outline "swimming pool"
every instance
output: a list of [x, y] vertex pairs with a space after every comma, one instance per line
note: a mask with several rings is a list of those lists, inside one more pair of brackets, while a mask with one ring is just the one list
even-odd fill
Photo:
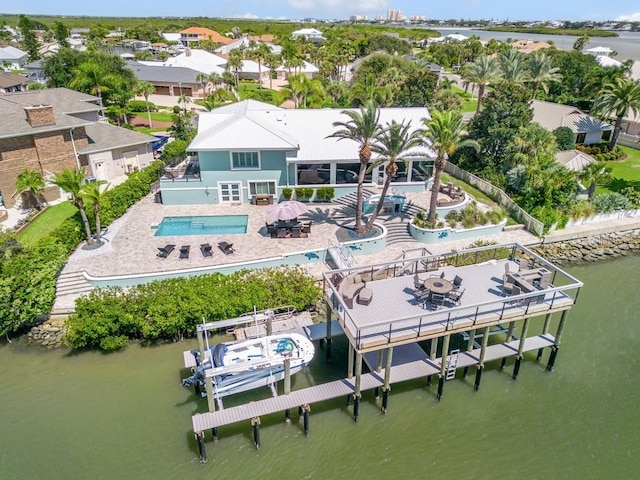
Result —
[[157, 229], [155, 236], [175, 236], [200, 235], [244, 234], [247, 230], [248, 215], [215, 215], [213, 216], [192, 216], [164, 217], [161, 223], [158, 226], [152, 227]]

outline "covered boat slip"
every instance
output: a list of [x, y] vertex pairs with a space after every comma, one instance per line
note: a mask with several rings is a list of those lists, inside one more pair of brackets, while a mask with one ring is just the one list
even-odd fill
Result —
[[[363, 267], [352, 267], [349, 271], [337, 270], [324, 273], [328, 308], [339, 321], [355, 350], [362, 353], [500, 324], [531, 317], [544, 315], [569, 309], [573, 306], [582, 283], [529, 250], [516, 244], [474, 249], [443, 255], [418, 258], [400, 259], [394, 262]], [[458, 303], [445, 302], [441, 305], [435, 305], [416, 296], [415, 274], [421, 282], [433, 276], [453, 281], [456, 276], [462, 280], [458, 290], [465, 292]], [[510, 294], [505, 291], [503, 280], [505, 273], [523, 271], [520, 266], [525, 258], [528, 265], [527, 271], [531, 271], [531, 266], [538, 268], [551, 278], [547, 286], [540, 286], [527, 293]], [[357, 269], [372, 297], [368, 304], [353, 303], [349, 308], [331, 279], [340, 279], [352, 272]], [[469, 263], [475, 260], [479, 262], [461, 266], [455, 264]]]

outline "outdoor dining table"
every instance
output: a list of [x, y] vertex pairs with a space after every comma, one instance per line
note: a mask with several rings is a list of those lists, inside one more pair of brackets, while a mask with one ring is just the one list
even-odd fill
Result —
[[445, 279], [437, 277], [431, 277], [424, 280], [424, 287], [433, 293], [445, 295], [453, 290], [454, 286], [451, 282]]

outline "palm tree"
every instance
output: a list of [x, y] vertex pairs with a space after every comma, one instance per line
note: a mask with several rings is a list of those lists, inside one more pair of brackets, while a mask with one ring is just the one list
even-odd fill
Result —
[[150, 83], [146, 81], [137, 81], [135, 88], [135, 94], [144, 96], [148, 115], [149, 128], [152, 128], [152, 119], [151, 121], [149, 102], [148, 100], [150, 95], [155, 93], [155, 87]]
[[383, 105], [390, 97], [390, 89], [385, 86], [380, 86], [376, 84], [375, 74], [371, 73], [365, 76], [364, 81], [354, 83], [351, 88], [351, 104], [354, 106], [366, 105], [369, 101], [373, 101], [378, 106]]
[[363, 192], [365, 175], [367, 171], [372, 154], [371, 145], [380, 132], [379, 117], [379, 111], [373, 102], [368, 102], [366, 106], [359, 111], [351, 110], [343, 110], [342, 114], [346, 115], [350, 119], [347, 121], [337, 121], [333, 123], [333, 127], [340, 128], [326, 138], [337, 138], [339, 141], [345, 139], [353, 141], [359, 144], [359, 154], [360, 168], [358, 177], [355, 228], [356, 234], [363, 234], [365, 230], [362, 225]]
[[102, 93], [106, 86], [104, 81], [107, 74], [105, 67], [102, 64], [95, 61], [86, 61], [78, 66], [73, 72], [74, 76], [73, 80], [69, 83], [69, 88], [78, 90], [85, 91], [97, 96], [102, 100]]
[[460, 147], [469, 146], [478, 149], [479, 147], [476, 141], [470, 140], [461, 140], [461, 136], [465, 126], [463, 122], [461, 113], [458, 111], [441, 111], [435, 110], [431, 112], [432, 119], [423, 118], [423, 122], [426, 128], [423, 133], [426, 138], [425, 146], [433, 150], [436, 155], [434, 163], [434, 171], [433, 184], [431, 188], [431, 192], [430, 207], [427, 220], [433, 224], [436, 219], [436, 213], [438, 194], [441, 182], [441, 174], [446, 164], [447, 159]]
[[533, 83], [533, 87], [531, 100], [535, 99], [538, 88], [542, 87], [544, 92], [548, 94], [548, 82], [557, 82], [562, 79], [562, 75], [558, 73], [560, 69], [557, 67], [553, 67], [553, 61], [551, 57], [541, 52], [534, 52], [529, 58], [529, 81]]
[[474, 62], [467, 64], [466, 68], [463, 68], [463, 78], [468, 81], [478, 86], [478, 99], [476, 113], [480, 111], [486, 85], [499, 79], [501, 75], [500, 67], [497, 61], [493, 58], [485, 55], [480, 55]]
[[404, 122], [398, 123], [394, 120], [389, 124], [388, 122], [385, 128], [380, 130], [379, 134], [376, 137], [376, 142], [371, 145], [371, 151], [378, 154], [378, 158], [370, 165], [369, 170], [381, 165], [385, 164], [385, 172], [386, 176], [382, 191], [376, 208], [369, 218], [365, 228], [365, 234], [371, 230], [376, 219], [383, 207], [386, 194], [389, 188], [391, 181], [398, 171], [398, 162], [404, 162], [407, 167], [407, 158], [417, 156], [417, 153], [410, 153], [410, 150], [422, 145], [421, 130], [416, 130], [410, 133], [411, 125], [410, 120], [406, 125]]
[[269, 70], [269, 88], [272, 89], [272, 82], [273, 76], [277, 67], [279, 67], [282, 62], [280, 55], [273, 53], [269, 50], [269, 54], [264, 57], [263, 61], [265, 65]]
[[262, 64], [265, 63], [271, 53], [270, 49], [265, 43], [260, 43], [250, 50], [251, 57], [258, 63], [258, 84], [259, 88], [262, 88], [262, 76], [261, 74]]
[[83, 186], [85, 179], [85, 172], [80, 169], [70, 169], [66, 168], [60, 173], [55, 173], [52, 183], [71, 195], [71, 203], [79, 210], [85, 229], [87, 240], [87, 244], [91, 245], [93, 242], [90, 226], [84, 207], [84, 203], [82, 194]]
[[243, 50], [239, 48], [230, 51], [228, 55], [227, 62], [227, 68], [233, 70], [235, 77], [235, 87], [238, 88], [238, 81], [239, 71], [242, 67], [243, 55]]
[[600, 162], [590, 163], [584, 166], [578, 175], [581, 181], [587, 185], [588, 199], [592, 200], [595, 194], [596, 187], [598, 183], [602, 184], [608, 182], [611, 178], [612, 166], [601, 160]]
[[16, 177], [16, 193], [14, 196], [26, 191], [29, 191], [33, 198], [37, 209], [40, 210], [42, 207], [39, 197], [40, 192], [45, 185], [44, 179], [41, 173], [35, 170], [29, 169], [25, 169]]
[[598, 96], [594, 104], [593, 110], [608, 116], [615, 115], [616, 119], [613, 134], [610, 141], [609, 148], [611, 151], [615, 148], [621, 127], [622, 119], [628, 114], [632, 113], [637, 117], [640, 112], [640, 80], [634, 80], [630, 78], [618, 78], [612, 82], [605, 84]]
[[513, 48], [509, 48], [501, 53], [499, 56], [499, 62], [502, 73], [502, 80], [505, 82], [515, 84], [524, 84], [528, 79], [528, 71], [524, 55]]
[[203, 98], [206, 97], [206, 88], [207, 84], [209, 81], [209, 75], [205, 73], [201, 72], [200, 72], [196, 75], [195, 80], [200, 83], [202, 90], [202, 94]]
[[307, 108], [307, 98], [317, 95], [321, 95], [324, 91], [321, 83], [316, 79], [310, 79], [304, 74], [289, 75], [287, 79], [287, 84], [282, 89], [286, 99], [290, 99], [293, 100], [295, 108]]
[[83, 187], [81, 192], [82, 196], [91, 206], [94, 212], [95, 220], [96, 241], [99, 245], [101, 241], [101, 225], [99, 212], [104, 201], [106, 191], [109, 187], [109, 185], [103, 189], [100, 187], [106, 183], [105, 181], [97, 181], [90, 183], [86, 183]]
[[188, 103], [189, 105], [190, 100], [188, 96], [184, 94], [181, 94], [178, 99], [177, 101], [179, 105], [182, 105], [183, 111], [185, 111], [186, 113], [187, 107]]
[[222, 82], [222, 78], [221, 74], [214, 72], [208, 76], [208, 82], [212, 83], [216, 89], [221, 82]]

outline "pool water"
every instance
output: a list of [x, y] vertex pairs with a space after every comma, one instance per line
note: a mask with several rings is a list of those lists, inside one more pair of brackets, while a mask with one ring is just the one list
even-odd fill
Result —
[[192, 216], [164, 217], [161, 223], [156, 227], [157, 229], [155, 236], [171, 236], [204, 235], [241, 234], [246, 233], [247, 229], [248, 215], [215, 215], [213, 216]]

